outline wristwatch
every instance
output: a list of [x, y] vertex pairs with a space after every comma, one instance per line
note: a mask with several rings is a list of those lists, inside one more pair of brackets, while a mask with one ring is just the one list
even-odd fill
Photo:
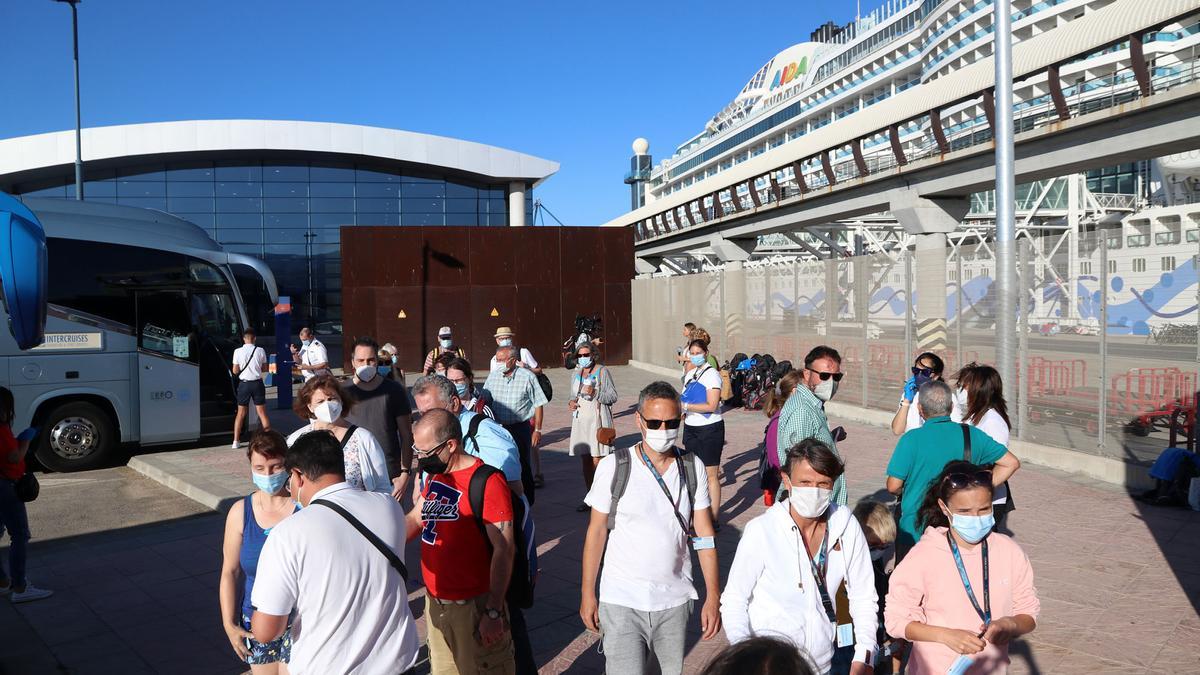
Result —
[[501, 612], [498, 610], [490, 607], [483, 610], [486, 617], [493, 620], [497, 620], [501, 618]]
[[404, 474], [406, 474], [411, 473], [411, 469], [407, 468], [403, 468], [399, 470], [399, 473]]

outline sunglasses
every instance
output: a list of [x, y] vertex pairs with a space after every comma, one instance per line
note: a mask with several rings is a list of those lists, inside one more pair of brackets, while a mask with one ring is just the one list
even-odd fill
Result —
[[946, 476], [944, 480], [955, 490], [964, 489], [973, 486], [992, 486], [992, 471], [988, 470], [981, 470], [970, 474], [964, 473], [952, 473]]
[[587, 353], [580, 353], [576, 354], [576, 358], [581, 358], [590, 357], [593, 355], [589, 352]]
[[836, 373], [817, 371], [810, 368], [806, 369], [817, 374], [818, 374], [821, 381], [825, 381], [832, 378], [834, 382], [840, 382], [844, 375], [844, 373]]
[[913, 376], [917, 376], [924, 377], [928, 378], [934, 376], [934, 370], [930, 368], [912, 367], [911, 370]]
[[672, 429], [678, 429], [681, 422], [681, 418], [675, 418], [663, 420], [661, 419], [650, 419], [642, 417], [642, 418], [648, 429], [657, 430], [661, 428]]

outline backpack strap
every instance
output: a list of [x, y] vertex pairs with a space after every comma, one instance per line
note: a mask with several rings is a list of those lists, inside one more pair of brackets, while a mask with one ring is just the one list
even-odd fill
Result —
[[960, 425], [962, 430], [964, 446], [964, 458], [966, 462], [972, 462], [972, 446], [971, 442], [970, 427], [964, 423]]
[[347, 445], [358, 428], [359, 426], [351, 424], [344, 435], [340, 443], [340, 448], [344, 451]]
[[[611, 499], [609, 512], [607, 518], [607, 527], [610, 532], [615, 528], [618, 503], [623, 496], [628, 485], [631, 471], [631, 450], [626, 448], [615, 450], [616, 464], [611, 486]], [[690, 486], [694, 489], [694, 485]]]
[[[681, 458], [681, 462], [684, 474], [689, 500], [689, 508], [695, 511], [695, 499], [698, 483], [697, 473], [693, 454], [689, 454]], [[693, 516], [689, 514], [687, 519], [690, 524], [693, 519]]]
[[325, 506], [337, 513], [348, 522], [382, 554], [387, 558], [392, 567], [398, 571], [404, 581], [408, 582], [408, 572], [403, 562], [392, 549], [360, 521], [341, 506], [324, 499], [318, 499], [311, 502], [311, 504]]
[[490, 540], [487, 535], [483, 514], [486, 485], [491, 476], [501, 472], [497, 469], [487, 464], [481, 464], [472, 475], [468, 487], [468, 498], [474, 517], [486, 544], [491, 548]]
[[469, 441], [475, 446], [476, 453], [480, 453], [480, 448], [476, 438], [478, 431], [486, 416], [479, 412], [475, 412], [473, 417], [468, 426], [468, 431], [463, 440], [464, 446]]

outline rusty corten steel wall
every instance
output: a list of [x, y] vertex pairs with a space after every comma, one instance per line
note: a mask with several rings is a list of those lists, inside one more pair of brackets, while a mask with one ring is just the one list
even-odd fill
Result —
[[[370, 335], [381, 343], [393, 342], [399, 350], [399, 365], [409, 372], [419, 370], [426, 352], [434, 346], [438, 327], [449, 325], [477, 371], [486, 369], [495, 349], [494, 332], [501, 325], [513, 327], [518, 345], [529, 348], [544, 367], [561, 366], [561, 343], [572, 332], [575, 314], [599, 314], [603, 321], [601, 357], [606, 364], [625, 364], [631, 357], [631, 280], [634, 275], [632, 230], [628, 228], [542, 227], [505, 228], [457, 227], [342, 227], [341, 232], [343, 319], [347, 356], [355, 336]], [[500, 316], [489, 316], [494, 307]]]

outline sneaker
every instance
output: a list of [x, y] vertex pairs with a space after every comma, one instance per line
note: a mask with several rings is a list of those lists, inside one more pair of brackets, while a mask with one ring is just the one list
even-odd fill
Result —
[[31, 584], [27, 584], [25, 590], [21, 592], [12, 592], [11, 599], [12, 603], [21, 603], [34, 601], [47, 598], [53, 595], [54, 592], [50, 590], [37, 588]]
[[246, 443], [238, 441], [234, 441], [231, 445], [231, 449], [239, 449], [245, 447]]

